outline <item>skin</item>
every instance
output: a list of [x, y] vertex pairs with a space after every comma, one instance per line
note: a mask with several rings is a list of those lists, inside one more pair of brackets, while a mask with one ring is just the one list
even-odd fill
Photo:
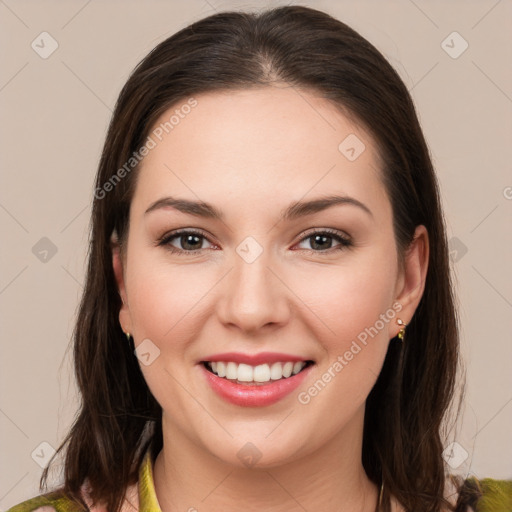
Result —
[[[274, 510], [375, 511], [378, 489], [366, 476], [361, 461], [364, 403], [380, 372], [390, 340], [400, 331], [395, 319], [389, 321], [325, 387], [305, 405], [298, 402], [298, 393], [308, 389], [348, 350], [357, 336], [397, 303], [402, 306], [398, 317], [408, 324], [423, 294], [428, 257], [428, 236], [423, 225], [416, 229], [415, 239], [400, 266], [393, 233], [391, 204], [381, 179], [377, 149], [369, 134], [316, 94], [283, 86], [196, 95], [197, 106], [144, 158], [133, 197], [126, 250], [113, 250], [113, 264], [123, 304], [118, 318], [124, 331], [132, 333], [136, 347], [148, 337], [161, 353], [149, 366], [140, 365], [150, 389], [163, 408], [164, 447], [154, 463], [155, 490], [163, 512], [191, 509], [228, 512], [241, 510]], [[315, 361], [315, 365], [299, 390], [268, 407], [242, 407], [226, 402], [209, 389], [197, 362], [212, 354], [230, 351], [249, 353], [284, 352]], [[346, 203], [294, 220], [279, 220], [280, 212], [294, 201], [305, 201], [337, 193], [357, 199], [371, 211]], [[224, 221], [186, 214], [169, 207], [144, 213], [156, 200], [170, 196], [208, 202], [224, 212]], [[178, 228], [197, 228], [206, 234], [193, 246], [203, 249], [190, 255], [174, 254], [156, 240]], [[310, 230], [336, 229], [353, 242], [340, 250], [337, 238], [328, 238], [324, 251], [315, 246]], [[352, 163], [337, 148], [349, 134], [356, 134], [367, 149]], [[256, 239], [264, 252], [249, 264], [235, 250], [248, 235]], [[262, 454], [256, 465], [247, 468], [236, 454], [248, 441]], [[171, 245], [185, 251], [178, 235]], [[175, 105], [155, 125], [169, 119]]]

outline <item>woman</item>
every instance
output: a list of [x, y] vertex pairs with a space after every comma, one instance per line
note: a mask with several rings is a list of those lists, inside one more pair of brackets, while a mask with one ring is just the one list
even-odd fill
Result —
[[[482, 510], [481, 494], [500, 499], [499, 482], [451, 480], [444, 467], [441, 426], [454, 393], [458, 351], [458, 340], [444, 228], [435, 175], [410, 96], [396, 72], [369, 42], [327, 13], [291, 5], [258, 14], [225, 12], [200, 20], [159, 44], [137, 67], [120, 94], [105, 143], [96, 182], [87, 278], [75, 331], [75, 368], [82, 401], [77, 419], [59, 451], [65, 452], [64, 487], [13, 508], [13, 512], [49, 507], [59, 510], [220, 510], [403, 511]], [[492, 483], [497, 490], [483, 492]]]

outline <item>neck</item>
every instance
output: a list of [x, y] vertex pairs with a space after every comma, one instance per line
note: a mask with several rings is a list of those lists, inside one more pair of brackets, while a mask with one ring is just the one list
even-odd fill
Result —
[[318, 449], [292, 462], [259, 469], [236, 466], [223, 462], [200, 446], [170, 422], [163, 419], [164, 444], [162, 450], [157, 457], [153, 468], [155, 489], [162, 512], [205, 510], [212, 512], [239, 512], [241, 503], [250, 505], [250, 510], [271, 510], [275, 512], [283, 512], [293, 510], [322, 510], [326, 512], [375, 512], [379, 489], [368, 479], [361, 462], [364, 409], [343, 430]]

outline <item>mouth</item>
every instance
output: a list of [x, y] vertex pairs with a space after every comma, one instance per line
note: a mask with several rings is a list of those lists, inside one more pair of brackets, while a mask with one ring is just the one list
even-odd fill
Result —
[[207, 371], [218, 377], [236, 384], [248, 386], [260, 386], [275, 382], [282, 381], [299, 374], [314, 364], [313, 360], [291, 361], [282, 360], [270, 363], [266, 363], [253, 365], [231, 361], [202, 361], [201, 363]]

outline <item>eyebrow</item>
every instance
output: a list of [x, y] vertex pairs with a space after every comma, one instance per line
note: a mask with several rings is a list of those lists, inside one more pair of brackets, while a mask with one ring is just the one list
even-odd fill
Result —
[[[358, 200], [349, 196], [332, 195], [325, 197], [319, 198], [307, 201], [299, 201], [291, 203], [286, 209], [281, 212], [280, 220], [292, 220], [322, 211], [337, 205], [351, 205], [357, 207], [373, 217], [371, 210], [364, 204]], [[181, 212], [201, 217], [223, 220], [224, 216], [223, 212], [207, 202], [199, 201], [193, 201], [169, 196], [160, 199], [155, 202], [146, 210], [145, 215], [156, 210], [171, 207]]]

